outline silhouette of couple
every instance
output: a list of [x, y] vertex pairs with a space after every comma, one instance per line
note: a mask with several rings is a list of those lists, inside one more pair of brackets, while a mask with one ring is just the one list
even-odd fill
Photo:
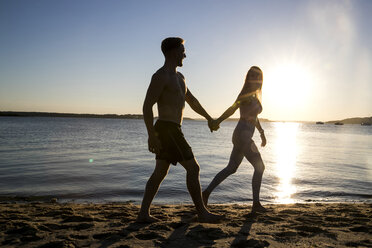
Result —
[[[165, 57], [165, 63], [152, 77], [143, 106], [143, 114], [148, 134], [148, 147], [149, 151], [156, 154], [156, 166], [146, 185], [141, 208], [136, 221], [143, 222], [156, 222], [156, 218], [150, 215], [150, 205], [156, 194], [161, 183], [167, 174], [171, 163], [175, 165], [179, 163], [185, 168], [187, 176], [186, 181], [188, 190], [196, 207], [199, 222], [218, 222], [223, 216], [212, 214], [207, 208], [208, 198], [213, 190], [225, 179], [236, 171], [244, 157], [254, 166], [254, 172], [252, 181], [253, 201], [252, 212], [264, 212], [265, 208], [260, 203], [259, 196], [262, 177], [265, 167], [260, 154], [252, 138], [255, 128], [260, 132], [262, 141], [261, 147], [266, 145], [266, 138], [257, 116], [262, 111], [261, 98], [261, 91], [263, 79], [262, 71], [256, 66], [251, 67], [247, 73], [243, 87], [234, 104], [230, 107], [217, 119], [212, 119], [187, 87], [183, 76], [176, 68], [183, 65], [183, 61], [186, 57], [183, 38], [171, 37], [162, 40], [161, 49]], [[233, 147], [228, 165], [218, 173], [206, 189], [202, 193], [199, 178], [200, 167], [194, 156], [191, 148], [185, 139], [181, 129], [185, 100], [194, 111], [207, 119], [210, 130], [215, 131], [219, 129], [219, 124], [230, 116], [239, 108], [240, 112], [240, 119], [234, 131], [232, 139]], [[156, 102], [158, 107], [158, 120], [153, 124], [154, 118], [152, 108]]]

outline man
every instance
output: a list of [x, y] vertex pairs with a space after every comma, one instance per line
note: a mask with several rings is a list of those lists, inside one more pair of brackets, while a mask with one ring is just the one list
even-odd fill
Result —
[[[197, 210], [198, 218], [200, 222], [216, 222], [222, 217], [209, 212], [203, 202], [201, 192], [199, 177], [199, 172], [200, 168], [196, 160], [190, 147], [184, 137], [181, 128], [183, 117], [183, 112], [186, 101], [194, 111], [206, 118], [212, 132], [212, 119], [204, 109], [186, 86], [184, 76], [179, 72], [177, 72], [177, 67], [183, 65], [183, 59], [186, 58], [184, 44], [184, 40], [177, 37], [171, 37], [163, 40], [161, 46], [162, 51], [165, 57], [165, 63], [152, 77], [146, 96], [143, 107], [143, 113], [148, 135], [148, 147], [149, 151], [156, 154], [156, 166], [153, 173], [147, 182], [141, 208], [138, 216], [137, 221], [142, 222], [154, 222], [158, 220], [150, 215], [150, 205], [158, 190], [161, 183], [167, 174], [171, 163], [175, 165], [179, 162], [186, 170], [187, 176], [187, 187]], [[155, 125], [153, 125], [153, 114], [152, 107], [156, 102], [158, 107], [159, 117]]]

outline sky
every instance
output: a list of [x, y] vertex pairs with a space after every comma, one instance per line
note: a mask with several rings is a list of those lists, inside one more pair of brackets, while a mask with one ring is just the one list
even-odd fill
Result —
[[[263, 111], [259, 117], [274, 120], [299, 121], [323, 121], [357, 117], [372, 116], [372, 16], [372, 1], [364, 0], [262, 1], [214, 0], [192, 1], [161, 0], [157, 1], [125, 0], [121, 1], [107, 0], [63, 0], [0, 0], [0, 111], [26, 111], [111, 114], [141, 114], [143, 102], [152, 74], [165, 63], [160, 48], [161, 41], [167, 37], [176, 36], [184, 38], [187, 58], [179, 69], [185, 77], [188, 88], [212, 117], [216, 118], [232, 105], [241, 89], [248, 69], [255, 64], [263, 70]], [[193, 118], [201, 117], [186, 104], [185, 116]], [[233, 117], [239, 117], [238, 110]]]

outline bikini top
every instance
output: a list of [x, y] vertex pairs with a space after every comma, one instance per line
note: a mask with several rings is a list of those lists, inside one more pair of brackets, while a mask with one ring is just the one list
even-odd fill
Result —
[[257, 116], [257, 115], [261, 113], [263, 108], [259, 100], [254, 96], [250, 97], [249, 98], [249, 99], [245, 101], [240, 104], [240, 116], [242, 119], [251, 120], [256, 120]]

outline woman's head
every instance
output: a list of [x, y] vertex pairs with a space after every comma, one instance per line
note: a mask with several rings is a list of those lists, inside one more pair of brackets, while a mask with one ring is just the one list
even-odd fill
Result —
[[243, 90], [245, 94], [248, 93], [263, 89], [262, 88], [263, 76], [262, 70], [258, 67], [256, 66], [252, 66], [249, 70], [246, 76], [244, 85], [242, 91], [243, 93]]
[[249, 70], [246, 76], [245, 81], [245, 82], [241, 91], [238, 98], [243, 98], [254, 95], [261, 101], [261, 92], [263, 79], [263, 75], [262, 71], [259, 67], [255, 66], [252, 66]]
[[249, 70], [246, 76], [245, 80], [245, 84], [252, 84], [252, 88], [257, 87], [259, 87], [255, 89], [257, 90], [262, 88], [263, 76], [262, 70], [258, 67], [256, 66], [252, 66]]

